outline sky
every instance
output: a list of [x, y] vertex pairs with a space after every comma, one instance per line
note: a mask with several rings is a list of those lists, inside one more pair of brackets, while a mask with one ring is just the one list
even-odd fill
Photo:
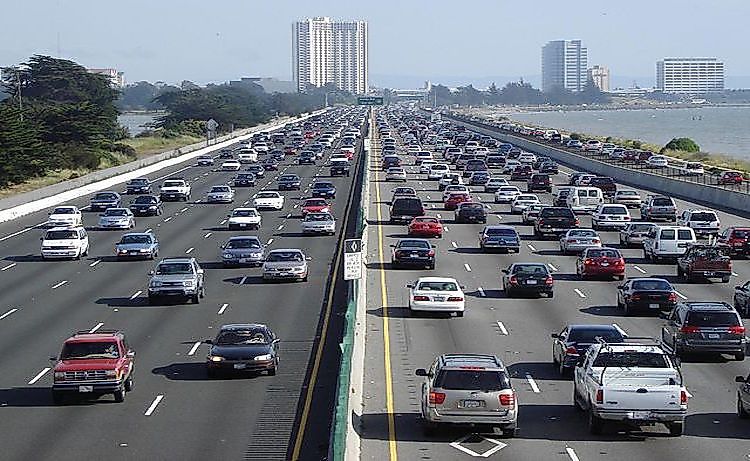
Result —
[[668, 56], [709, 56], [724, 59], [728, 86], [734, 81], [747, 80], [750, 88], [750, 60], [747, 53], [747, 21], [750, 16], [750, 0], [718, 0], [714, 2], [687, 0], [568, 0], [505, 1], [381, 0], [368, 2], [321, 0], [119, 0], [37, 0], [8, 2], [1, 7], [5, 19], [0, 27], [0, 66], [18, 64], [34, 54], [45, 54], [73, 60], [89, 67], [113, 67], [124, 72], [128, 83], [143, 80], [175, 83], [186, 79], [197, 83], [222, 82], [245, 76], [268, 76], [291, 80], [291, 33], [293, 20], [322, 15], [340, 19], [365, 19], [369, 25], [370, 84], [398, 87], [416, 87], [426, 80], [454, 85], [472, 83], [479, 85], [521, 78], [539, 84], [541, 45], [552, 39], [581, 39], [588, 48], [589, 63], [609, 66], [614, 86], [628, 84], [636, 79], [640, 86], [653, 86], [656, 60]]

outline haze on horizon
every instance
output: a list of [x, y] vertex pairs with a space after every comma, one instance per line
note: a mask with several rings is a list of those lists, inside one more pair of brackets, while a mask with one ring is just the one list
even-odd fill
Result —
[[514, 80], [522, 77], [535, 83], [540, 73], [540, 48], [549, 39], [581, 39], [588, 48], [590, 65], [599, 64], [609, 67], [615, 84], [637, 80], [641, 86], [653, 86], [656, 60], [669, 56], [715, 56], [725, 61], [728, 88], [733, 80], [750, 82], [750, 67], [742, 32], [750, 15], [750, 3], [745, 0], [724, 0], [718, 5], [692, 0], [594, 2], [590, 0], [571, 2], [542, 0], [521, 5], [517, 2], [469, 0], [458, 4], [441, 0], [382, 1], [365, 3], [324, 0], [311, 1], [287, 0], [264, 2], [223, 0], [170, 2], [166, 1], [126, 0], [115, 5], [92, 0], [41, 0], [34, 2], [13, 2], [3, 6], [5, 20], [0, 32], [0, 66], [14, 65], [37, 53], [68, 58], [88, 67], [113, 67], [124, 72], [128, 83], [142, 80], [176, 82], [188, 79], [197, 83], [222, 82], [244, 76], [268, 76], [291, 80], [291, 23], [298, 19], [316, 16], [368, 20], [370, 84], [388, 86], [415, 86], [426, 80], [451, 84]]

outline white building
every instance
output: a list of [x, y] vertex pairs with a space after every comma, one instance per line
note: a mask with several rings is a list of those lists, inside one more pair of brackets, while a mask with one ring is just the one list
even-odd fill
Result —
[[317, 17], [293, 23], [293, 79], [299, 92], [305, 92], [311, 86], [320, 87], [332, 82], [339, 88], [355, 94], [366, 94], [368, 87], [368, 40], [367, 23], [363, 21], [334, 21], [327, 17]]
[[666, 93], [691, 94], [701, 94], [715, 92], [720, 92], [724, 90], [724, 63], [716, 58], [666, 58], [656, 63], [656, 88]]
[[583, 90], [586, 84], [588, 63], [587, 54], [587, 48], [583, 47], [581, 40], [559, 40], [548, 42], [542, 49], [542, 90], [546, 92], [555, 87], [561, 87], [574, 92]]
[[86, 72], [103, 75], [110, 79], [111, 85], [116, 88], [123, 88], [125, 84], [124, 72], [118, 72], [117, 69], [111, 68], [88, 68]]
[[609, 69], [606, 67], [598, 65], [594, 65], [592, 68], [588, 69], [588, 79], [591, 79], [600, 91], [605, 92], [610, 92], [610, 76]]

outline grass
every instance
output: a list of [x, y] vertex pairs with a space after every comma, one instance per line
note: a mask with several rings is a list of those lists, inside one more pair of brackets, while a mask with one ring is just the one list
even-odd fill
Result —
[[147, 156], [182, 147], [202, 141], [202, 138], [184, 135], [180, 135], [173, 138], [166, 138], [159, 136], [138, 137], [125, 140], [123, 143], [128, 145], [135, 149], [137, 158], [141, 158]]
[[62, 182], [67, 180], [76, 178], [91, 172], [90, 170], [84, 169], [64, 169], [51, 172], [44, 176], [31, 179], [22, 183], [10, 186], [6, 188], [0, 189], [0, 199], [31, 191]]

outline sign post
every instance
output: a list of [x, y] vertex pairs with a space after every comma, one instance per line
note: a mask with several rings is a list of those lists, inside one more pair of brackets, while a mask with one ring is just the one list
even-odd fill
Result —
[[218, 128], [218, 123], [213, 119], [212, 118], [207, 121], [206, 122], [207, 145], [211, 144], [210, 143], [210, 139], [212, 138], [216, 139], [215, 133], [217, 126]]
[[362, 239], [346, 239], [344, 245], [344, 280], [356, 280], [362, 278]]

